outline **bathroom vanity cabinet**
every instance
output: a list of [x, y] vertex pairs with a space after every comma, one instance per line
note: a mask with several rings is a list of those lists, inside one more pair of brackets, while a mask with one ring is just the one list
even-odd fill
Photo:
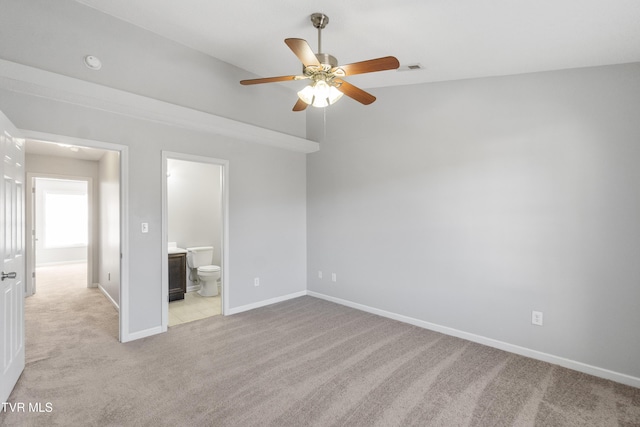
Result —
[[184, 296], [186, 292], [186, 253], [175, 253], [168, 255], [168, 266], [169, 296], [169, 301], [184, 299]]

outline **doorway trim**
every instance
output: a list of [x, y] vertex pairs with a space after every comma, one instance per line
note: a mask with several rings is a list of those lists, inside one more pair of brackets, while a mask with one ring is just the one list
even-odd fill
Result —
[[33, 274], [36, 268], [36, 248], [34, 244], [34, 237], [30, 231], [36, 229], [35, 219], [36, 219], [36, 204], [34, 200], [35, 179], [51, 179], [86, 182], [88, 202], [87, 210], [88, 216], [88, 239], [86, 255], [87, 261], [86, 287], [96, 287], [97, 283], [93, 283], [93, 274], [95, 267], [93, 258], [96, 253], [94, 235], [93, 231], [95, 224], [93, 220], [96, 213], [96, 207], [94, 204], [94, 197], [96, 197], [93, 186], [93, 178], [79, 175], [67, 175], [33, 172], [26, 173], [26, 210], [25, 249], [28, 256], [26, 265], [27, 273], [25, 278], [26, 286], [26, 296], [32, 296], [35, 290]]
[[222, 233], [221, 253], [222, 275], [222, 315], [229, 313], [229, 293], [230, 289], [229, 282], [229, 232], [228, 228], [229, 172], [229, 162], [228, 160], [162, 150], [162, 173], [161, 177], [162, 187], [162, 281], [161, 289], [162, 307], [162, 332], [168, 331], [168, 311], [169, 307], [168, 296], [168, 201], [167, 181], [168, 160], [178, 160], [217, 165], [221, 167], [222, 171], [222, 195], [221, 199]]
[[120, 169], [119, 173], [120, 177], [120, 282], [119, 327], [119, 342], [130, 342], [133, 338], [129, 332], [129, 315], [130, 311], [129, 302], [129, 238], [128, 215], [129, 207], [128, 203], [129, 185], [129, 159], [128, 146], [95, 140], [67, 136], [43, 132], [20, 129], [24, 138], [56, 143], [61, 143], [119, 152]]

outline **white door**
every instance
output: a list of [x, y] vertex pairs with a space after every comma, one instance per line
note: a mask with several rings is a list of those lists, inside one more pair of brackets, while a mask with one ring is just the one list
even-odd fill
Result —
[[0, 186], [0, 263], [2, 273], [0, 286], [0, 402], [6, 402], [25, 365], [24, 330], [24, 276], [25, 272], [24, 247], [24, 140], [20, 138], [17, 130], [0, 111], [0, 155], [3, 159], [0, 163], [0, 175], [2, 179]]

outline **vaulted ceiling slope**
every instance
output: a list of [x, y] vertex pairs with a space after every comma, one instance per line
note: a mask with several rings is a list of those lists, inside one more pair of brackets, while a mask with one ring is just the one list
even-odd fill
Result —
[[[354, 77], [352, 81], [365, 88], [503, 75], [640, 61], [640, 2], [636, 0], [428, 0], [357, 0], [353, 1], [325, 0], [317, 4], [295, 0], [246, 0], [234, 2], [213, 2], [209, 0], [183, 0], [179, 2], [164, 0], [76, 0], [84, 4], [210, 55], [260, 76], [284, 75], [298, 72], [300, 64], [282, 41], [288, 37], [305, 38], [315, 50], [317, 35], [308, 18], [312, 12], [324, 12], [331, 20], [323, 34], [323, 50], [338, 58], [341, 64], [394, 54], [400, 61], [401, 69]], [[407, 72], [406, 66], [420, 64], [423, 69]]]

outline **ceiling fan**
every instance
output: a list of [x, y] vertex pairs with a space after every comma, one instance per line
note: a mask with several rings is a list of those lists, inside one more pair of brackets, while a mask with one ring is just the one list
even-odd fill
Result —
[[388, 56], [339, 66], [336, 58], [331, 55], [322, 52], [321, 43], [321, 30], [325, 28], [329, 21], [328, 17], [321, 13], [313, 13], [310, 18], [313, 25], [318, 31], [318, 51], [316, 55], [305, 40], [297, 38], [288, 38], [284, 41], [303, 64], [303, 74], [252, 79], [239, 81], [243, 85], [248, 85], [295, 80], [308, 79], [312, 82], [297, 94], [299, 98], [292, 111], [304, 111], [309, 104], [318, 107], [325, 107], [334, 103], [341, 98], [343, 94], [365, 105], [371, 104], [377, 99], [369, 93], [345, 81], [343, 77], [360, 74], [395, 69], [399, 68], [399, 62], [394, 56]]

